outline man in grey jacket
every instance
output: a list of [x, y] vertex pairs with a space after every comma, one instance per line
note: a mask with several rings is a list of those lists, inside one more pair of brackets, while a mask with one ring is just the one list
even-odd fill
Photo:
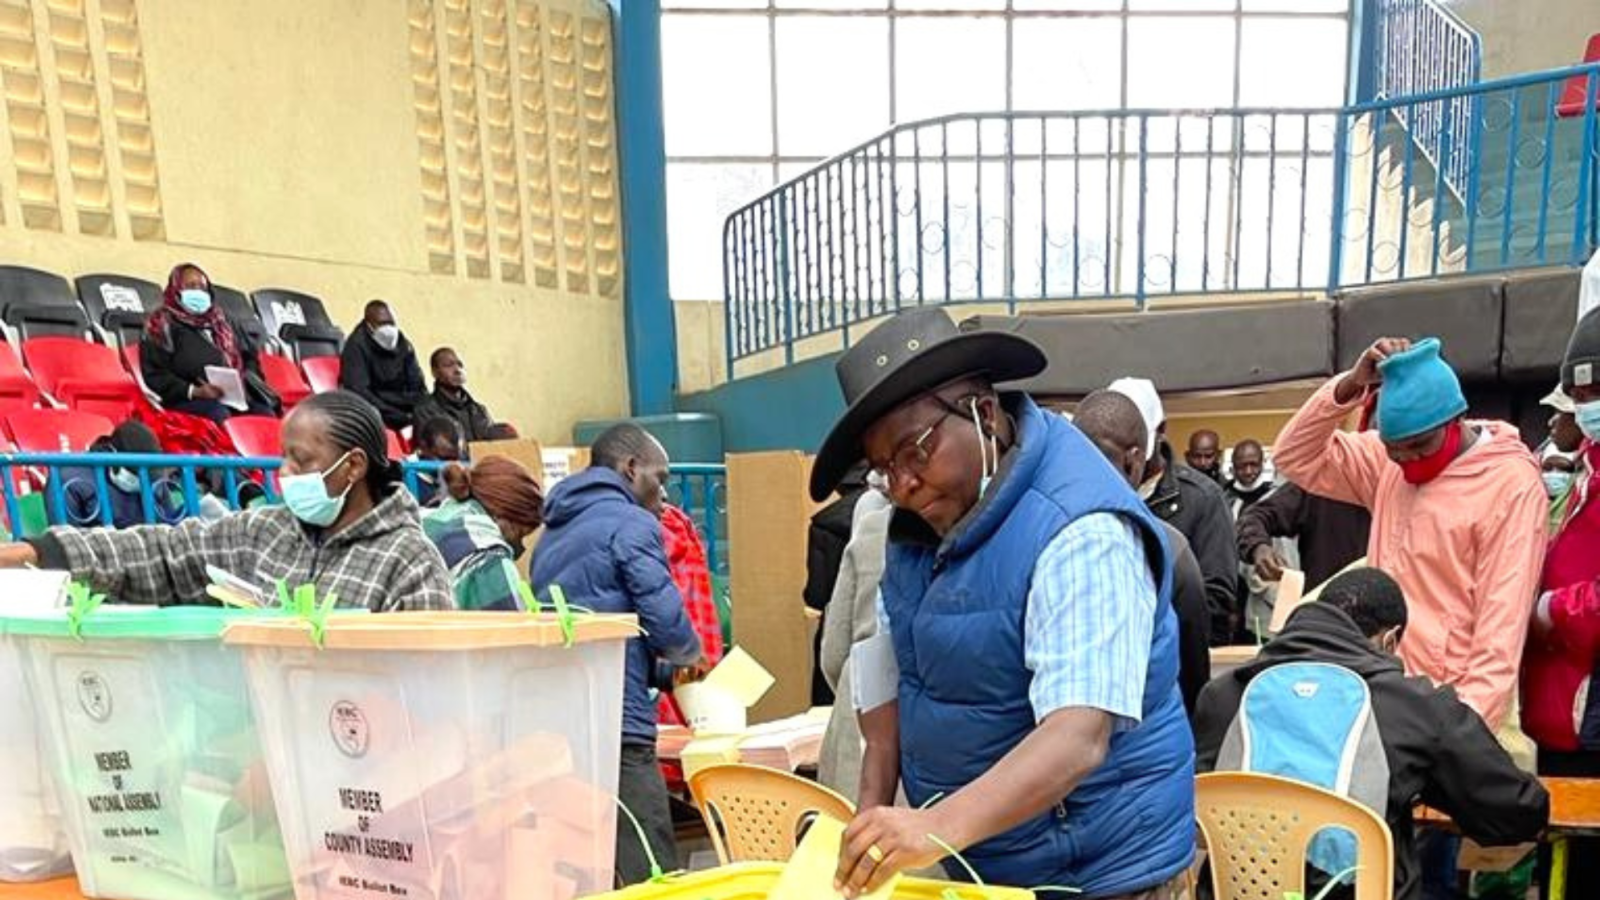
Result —
[[878, 589], [884, 567], [888, 527], [894, 508], [882, 491], [870, 489], [861, 495], [854, 508], [850, 537], [843, 554], [835, 586], [824, 617], [820, 659], [822, 671], [836, 698], [820, 752], [819, 777], [821, 783], [850, 799], [858, 796], [862, 751], [862, 737], [852, 701], [852, 675], [849, 659], [851, 647], [878, 634]]

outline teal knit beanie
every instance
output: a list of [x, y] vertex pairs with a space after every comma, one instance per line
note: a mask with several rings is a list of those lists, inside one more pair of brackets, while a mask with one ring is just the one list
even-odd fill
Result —
[[1392, 355], [1377, 365], [1383, 379], [1377, 405], [1377, 423], [1380, 439], [1391, 443], [1406, 440], [1440, 427], [1460, 416], [1468, 409], [1456, 372], [1441, 358], [1441, 341], [1430, 337], [1413, 344], [1409, 350]]

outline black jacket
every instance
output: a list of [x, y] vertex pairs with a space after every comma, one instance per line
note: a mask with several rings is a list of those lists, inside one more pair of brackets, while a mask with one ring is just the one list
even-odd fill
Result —
[[359, 394], [377, 407], [387, 427], [398, 430], [413, 424], [414, 410], [424, 398], [426, 391], [422, 373], [412, 345], [403, 335], [393, 352], [383, 349], [373, 338], [368, 328], [360, 323], [346, 341], [341, 356], [341, 387]]
[[493, 421], [486, 407], [464, 390], [459, 398], [448, 397], [436, 384], [434, 391], [428, 395], [415, 407], [413, 415], [415, 424], [419, 425], [434, 418], [450, 418], [458, 423], [465, 438], [469, 442], [490, 440]]
[[[837, 580], [845, 549], [850, 537], [855, 505], [866, 489], [863, 483], [840, 484], [841, 496], [819, 510], [810, 520], [807, 539], [807, 576], [801, 597], [807, 607], [825, 613]], [[814, 636], [813, 657], [812, 702], [815, 707], [834, 703], [834, 695], [824, 676], [820, 661], [822, 628], [818, 627]]]
[[1213, 645], [1230, 644], [1237, 615], [1238, 556], [1235, 547], [1234, 528], [1222, 490], [1208, 477], [1186, 466], [1174, 463], [1171, 447], [1163, 439], [1159, 450], [1165, 462], [1165, 471], [1147, 505], [1157, 517], [1178, 529], [1187, 539], [1204, 577], [1206, 594], [1211, 616], [1210, 640]]
[[1549, 796], [1536, 777], [1517, 768], [1479, 716], [1460, 701], [1451, 687], [1434, 687], [1426, 678], [1406, 676], [1399, 660], [1375, 650], [1343, 611], [1325, 603], [1309, 603], [1292, 614], [1282, 633], [1263, 647], [1256, 661], [1216, 678], [1203, 690], [1194, 720], [1198, 768], [1203, 772], [1213, 770], [1224, 738], [1240, 704], [1245, 686], [1262, 670], [1287, 662], [1322, 662], [1345, 666], [1367, 681], [1390, 772], [1387, 819], [1395, 844], [1396, 900], [1415, 900], [1421, 895], [1420, 872], [1413, 836], [1412, 809], [1419, 801], [1448, 814], [1465, 835], [1484, 845], [1507, 845], [1533, 840], [1549, 821]]
[[1300, 563], [1305, 573], [1308, 587], [1321, 584], [1367, 553], [1371, 516], [1366, 508], [1310, 494], [1287, 482], [1276, 489], [1264, 499], [1241, 512], [1237, 525], [1237, 549], [1240, 559], [1247, 564], [1251, 563], [1255, 549], [1277, 537], [1298, 538]]
[[1205, 584], [1199, 565], [1184, 535], [1169, 523], [1162, 523], [1173, 555], [1174, 565], [1172, 603], [1178, 621], [1180, 666], [1179, 683], [1186, 711], [1193, 716], [1199, 693], [1210, 678], [1209, 628], [1210, 623]]
[[[173, 319], [169, 321], [170, 348], [144, 334], [140, 343], [140, 362], [141, 374], [146, 385], [157, 394], [163, 406], [172, 407], [189, 400], [189, 387], [206, 383], [205, 370], [207, 366], [226, 367], [230, 365], [221, 352], [202, 331]], [[234, 332], [246, 373], [261, 377], [257, 350], [242, 333]], [[252, 396], [250, 400], [253, 405], [257, 398]]]

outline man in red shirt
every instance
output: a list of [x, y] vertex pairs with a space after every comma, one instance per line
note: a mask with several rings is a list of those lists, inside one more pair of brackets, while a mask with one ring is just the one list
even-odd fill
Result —
[[[1561, 387], [1574, 403], [1574, 416], [1584, 438], [1579, 448], [1578, 469], [1563, 520], [1548, 549], [1522, 675], [1523, 728], [1539, 745], [1539, 774], [1581, 777], [1600, 777], [1600, 691], [1592, 690], [1591, 679], [1600, 661], [1600, 444], [1600, 312], [1599, 308], [1584, 316], [1572, 336], [1561, 369]], [[1568, 896], [1600, 897], [1600, 841], [1584, 841], [1586, 847], [1574, 843], [1569, 864]]]
[[[671, 504], [664, 504], [661, 517], [665, 548], [673, 581], [683, 598], [686, 612], [694, 630], [700, 638], [703, 654], [709, 664], [714, 665], [720, 661], [724, 653], [722, 626], [714, 600], [707, 556], [693, 520], [685, 511]], [[683, 725], [685, 721], [670, 694], [663, 693], [658, 705], [658, 717], [661, 724]]]

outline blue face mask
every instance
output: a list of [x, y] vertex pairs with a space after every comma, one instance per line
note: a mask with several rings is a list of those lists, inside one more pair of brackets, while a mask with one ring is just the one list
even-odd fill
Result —
[[209, 312], [212, 306], [212, 298], [207, 291], [199, 289], [184, 289], [180, 292], [179, 299], [180, 305], [188, 312], [195, 315], [203, 315]]
[[1600, 442], [1600, 400], [1577, 404], [1574, 413], [1575, 420], [1582, 433], [1591, 441]]
[[1561, 496], [1567, 492], [1573, 481], [1574, 475], [1570, 472], [1555, 470], [1542, 472], [1542, 477], [1549, 497], [1553, 499]]
[[284, 502], [293, 515], [306, 524], [316, 527], [328, 527], [340, 516], [350, 488], [336, 496], [329, 495], [325, 480], [326, 476], [339, 468], [351, 456], [349, 451], [325, 471], [280, 476], [280, 488]]

